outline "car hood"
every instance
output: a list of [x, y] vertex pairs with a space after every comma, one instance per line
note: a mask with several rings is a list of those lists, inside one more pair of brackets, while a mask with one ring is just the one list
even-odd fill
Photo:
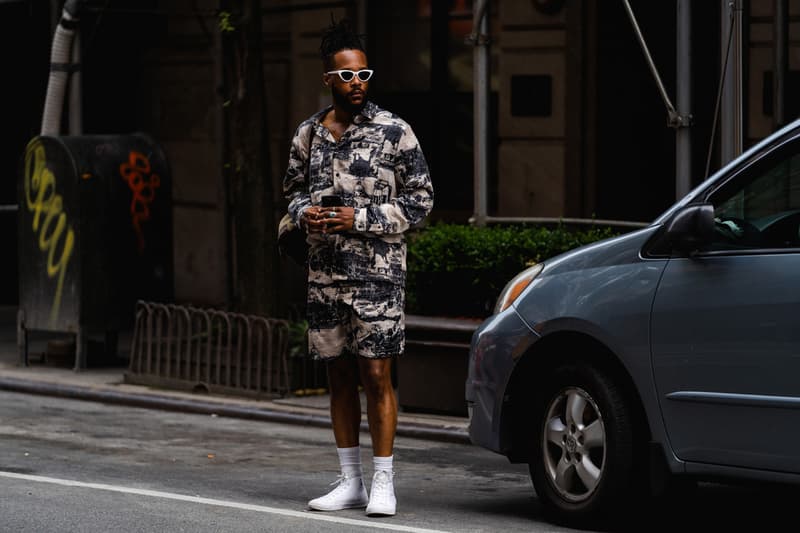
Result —
[[545, 267], [514, 303], [514, 309], [527, 326], [542, 338], [563, 331], [588, 335], [619, 355], [625, 368], [637, 368], [648, 363], [646, 357], [639, 356], [649, 353], [648, 334], [649, 312], [663, 269], [668, 262], [666, 258], [645, 258], [640, 252], [652, 235], [661, 227], [654, 225], [622, 235], [587, 245], [545, 261]]
[[644, 245], [659, 228], [661, 224], [653, 224], [644, 228], [582, 246], [545, 260], [545, 268], [540, 277], [562, 274], [569, 271], [591, 268], [595, 269], [642, 261], [641, 250]]

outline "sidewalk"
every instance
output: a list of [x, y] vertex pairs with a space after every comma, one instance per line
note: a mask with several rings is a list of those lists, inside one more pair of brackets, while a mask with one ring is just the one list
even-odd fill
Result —
[[[60, 336], [54, 334], [36, 335], [32, 332], [29, 341], [29, 367], [21, 366], [16, 341], [16, 308], [0, 306], [0, 390], [37, 394], [124, 405], [240, 418], [325, 427], [330, 427], [330, 418], [328, 409], [329, 395], [278, 398], [270, 400], [256, 400], [227, 395], [182, 392], [124, 383], [125, 360], [98, 367], [90, 363], [87, 369], [80, 371], [73, 370], [71, 361], [42, 361], [40, 355], [47, 350], [47, 341]], [[463, 417], [408, 413], [399, 411], [397, 435], [402, 436], [468, 444], [467, 419]], [[365, 415], [362, 422], [362, 431], [368, 432]], [[362, 401], [362, 411], [367, 402]]]

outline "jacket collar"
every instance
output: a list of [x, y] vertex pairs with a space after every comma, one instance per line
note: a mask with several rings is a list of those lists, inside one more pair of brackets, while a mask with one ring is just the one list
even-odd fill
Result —
[[364, 119], [369, 120], [373, 120], [380, 110], [378, 106], [371, 101], [368, 100], [364, 106], [359, 114], [354, 119], [355, 123], [360, 123], [359, 117], [364, 117]]
[[[353, 120], [355, 124], [359, 124], [366, 120], [373, 120], [375, 117], [381, 110], [378, 106], [371, 101], [368, 100], [360, 112], [354, 116]], [[328, 105], [313, 116], [313, 120], [320, 126], [324, 117], [333, 107], [332, 105]]]

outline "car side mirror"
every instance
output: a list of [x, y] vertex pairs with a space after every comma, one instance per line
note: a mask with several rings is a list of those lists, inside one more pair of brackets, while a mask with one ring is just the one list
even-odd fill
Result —
[[673, 248], [687, 253], [695, 251], [712, 243], [714, 236], [714, 207], [709, 203], [690, 204], [677, 211], [674, 215], [666, 224], [663, 236], [666, 242]]

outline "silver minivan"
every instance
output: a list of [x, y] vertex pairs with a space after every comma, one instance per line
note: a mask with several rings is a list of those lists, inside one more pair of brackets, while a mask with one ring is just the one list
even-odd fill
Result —
[[635, 497], [683, 480], [724, 479], [800, 483], [800, 403], [800, 119], [769, 136], [710, 177], [645, 228], [582, 247], [532, 266], [510, 281], [499, 298], [493, 315], [486, 319], [472, 337], [465, 393], [470, 415], [469, 434], [473, 443], [508, 457], [513, 463], [527, 463], [537, 496], [551, 516], [577, 524], [611, 516], [624, 505], [629, 508]]

